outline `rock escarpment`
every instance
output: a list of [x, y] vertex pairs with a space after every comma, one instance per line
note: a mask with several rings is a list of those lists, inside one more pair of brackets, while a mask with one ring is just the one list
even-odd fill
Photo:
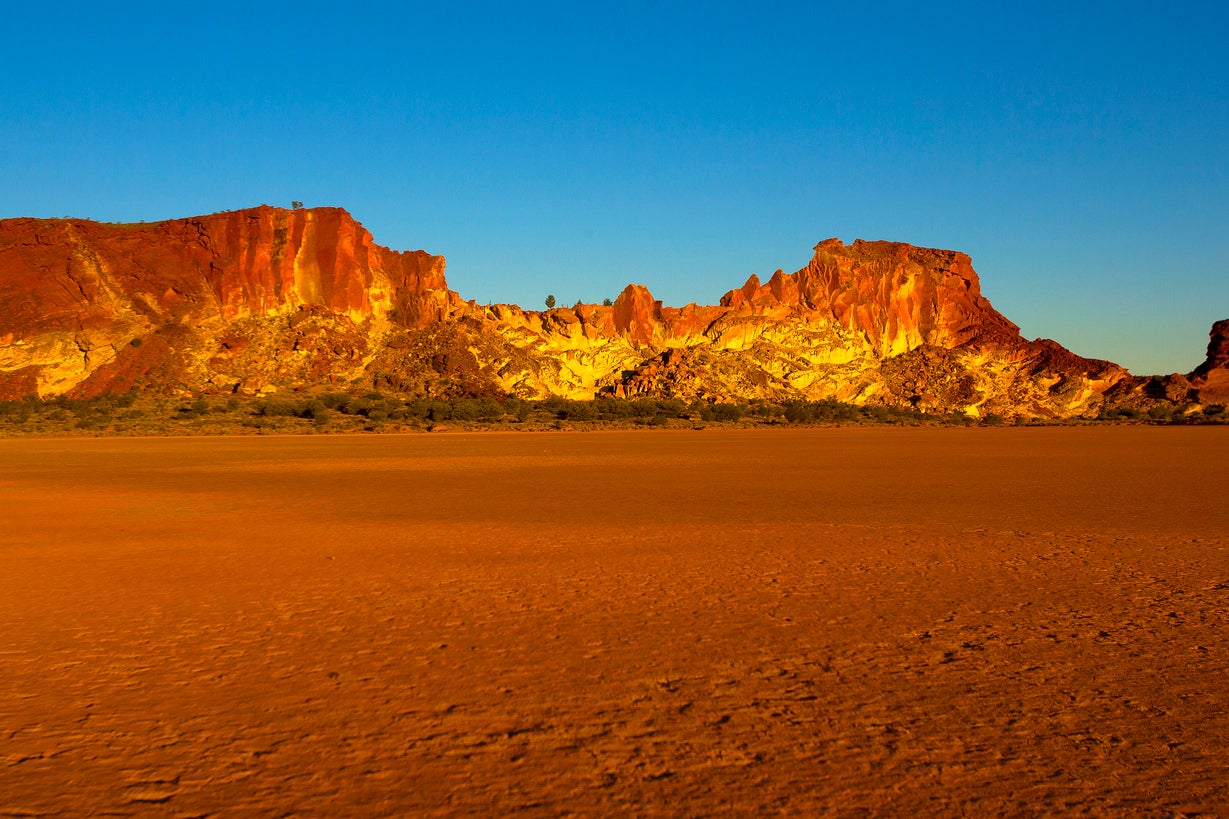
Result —
[[[447, 290], [443, 256], [383, 249], [345, 210], [260, 208], [140, 225], [111, 225], [79, 220], [10, 219], [0, 222], [0, 397], [98, 394], [135, 388], [165, 392], [252, 392], [319, 387], [374, 388], [418, 396], [470, 394], [571, 397], [656, 395], [708, 400], [823, 399], [969, 413], [1058, 417], [1095, 414], [1105, 400], [1180, 401], [1109, 362], [1081, 358], [1049, 340], [1029, 341], [984, 298], [968, 255], [889, 242], [820, 242], [809, 265], [790, 275], [778, 270], [766, 283], [754, 276], [711, 306], [664, 307], [643, 285], [629, 285], [612, 304], [528, 311], [514, 305], [479, 305]], [[1225, 388], [1226, 328], [1220, 323], [1206, 364], [1190, 376], [1191, 395], [1218, 395]]]
[[856, 242], [848, 246], [833, 238], [819, 244], [809, 265], [793, 274], [778, 271], [764, 284], [755, 276], [711, 306], [664, 307], [641, 285], [629, 285], [610, 308], [584, 305], [538, 313], [501, 306], [486, 311], [478, 318], [534, 365], [498, 371], [501, 388], [514, 392], [585, 397], [596, 391], [620, 396], [647, 395], [758, 398], [775, 401], [832, 398], [855, 403], [878, 403], [932, 410], [1054, 417], [1092, 413], [1107, 390], [1134, 379], [1118, 365], [1078, 357], [1050, 340], [1029, 341], [982, 296], [978, 278], [965, 254], [889, 242]]
[[1210, 338], [1205, 361], [1189, 375], [1189, 380], [1198, 396], [1198, 400], [1204, 403], [1229, 403], [1229, 318], [1215, 323], [1210, 332]]
[[7, 394], [36, 391], [42, 395], [123, 390], [133, 387], [201, 389], [235, 387], [211, 361], [285, 353], [263, 342], [270, 333], [311, 316], [326, 315], [339, 322], [337, 343], [351, 360], [361, 356], [393, 326], [420, 328], [442, 320], [459, 300], [445, 285], [443, 258], [422, 252], [398, 253], [375, 244], [369, 232], [341, 209], [288, 210], [260, 208], [147, 224], [110, 225], [83, 220], [10, 219], [0, 225], [0, 389]]

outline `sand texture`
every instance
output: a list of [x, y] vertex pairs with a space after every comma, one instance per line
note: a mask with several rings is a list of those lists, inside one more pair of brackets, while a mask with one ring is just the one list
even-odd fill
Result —
[[0, 441], [0, 816], [390, 816], [410, 814], [861, 815], [1229, 815], [1229, 435], [1219, 428], [1112, 428], [844, 429]]

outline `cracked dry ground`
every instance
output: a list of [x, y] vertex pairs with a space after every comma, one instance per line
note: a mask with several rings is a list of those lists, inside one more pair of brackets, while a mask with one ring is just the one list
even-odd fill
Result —
[[416, 814], [955, 814], [1222, 815], [1229, 810], [1229, 512], [1229, 438], [1223, 429], [1119, 427], [1019, 429], [848, 429], [0, 441], [0, 815], [365, 816]]

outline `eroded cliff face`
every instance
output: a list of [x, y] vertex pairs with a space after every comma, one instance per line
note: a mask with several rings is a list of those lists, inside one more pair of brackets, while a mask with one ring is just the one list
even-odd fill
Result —
[[1047, 340], [1029, 341], [982, 296], [978, 278], [965, 254], [887, 242], [844, 243], [832, 238], [819, 244], [809, 265], [791, 275], [778, 271], [764, 284], [755, 276], [711, 306], [663, 307], [643, 286], [629, 285], [610, 308], [587, 305], [536, 313], [505, 305], [483, 310], [476, 317], [507, 345], [492, 352], [492, 363], [510, 347], [534, 365], [497, 370], [497, 379], [502, 389], [526, 395], [560, 394], [580, 398], [599, 392], [621, 396], [648, 394], [689, 398], [836, 399], [856, 403], [881, 403], [939, 411], [1055, 417], [1094, 413], [1104, 392], [1133, 378], [1112, 363], [1081, 358]]
[[443, 258], [422, 252], [397, 253], [375, 244], [370, 234], [342, 209], [289, 210], [260, 208], [155, 223], [115, 225], [79, 220], [11, 219], [0, 223], [0, 387], [5, 394], [36, 392], [44, 396], [71, 391], [95, 392], [146, 385], [156, 389], [226, 387], [227, 381], [210, 378], [208, 360], [233, 358], [246, 348], [276, 356], [280, 352], [259, 342], [303, 310], [337, 318], [340, 341], [352, 358], [395, 327], [420, 328], [441, 320], [460, 300], [446, 288]]
[[1189, 380], [1201, 403], [1229, 403], [1229, 318], [1215, 323], [1209, 332], [1210, 338], [1205, 361], [1189, 375]]
[[[982, 296], [978, 278], [965, 254], [888, 242], [821, 242], [808, 266], [790, 275], [778, 270], [765, 284], [755, 276], [711, 306], [664, 307], [643, 285], [630, 284], [610, 306], [586, 305], [542, 311], [465, 302], [445, 285], [443, 258], [420, 251], [401, 253], [379, 246], [362, 226], [341, 209], [288, 210], [260, 208], [141, 225], [109, 225], [80, 220], [17, 219], [0, 221], [0, 397], [97, 393], [137, 388], [166, 392], [248, 392], [317, 388], [374, 388], [418, 396], [471, 394], [572, 397], [656, 395], [709, 400], [826, 398], [966, 413], [1063, 417], [1095, 413], [1106, 396], [1142, 396], [1146, 384], [1112, 363], [1081, 358], [1048, 340], [1029, 341]], [[1189, 377], [1195, 389], [1217, 394], [1225, 380], [1225, 326], [1204, 367]]]

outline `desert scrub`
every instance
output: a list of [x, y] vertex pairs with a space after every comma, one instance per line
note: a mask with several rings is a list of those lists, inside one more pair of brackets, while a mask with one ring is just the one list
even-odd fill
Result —
[[915, 409], [882, 405], [860, 406], [831, 399], [776, 402], [727, 400], [718, 397], [691, 399], [643, 396], [622, 399], [606, 394], [587, 401], [553, 396], [539, 400], [508, 396], [472, 396], [440, 397], [395, 395], [387, 392], [330, 390], [253, 396], [205, 393], [175, 398], [131, 393], [83, 398], [60, 396], [44, 400], [34, 396], [0, 402], [0, 435], [118, 434], [195, 434], [292, 432], [405, 431], [447, 425], [456, 429], [499, 427], [530, 429], [558, 428], [643, 427], [691, 428], [697, 424], [750, 426], [863, 425], [981, 425], [1088, 422], [1171, 424], [1226, 424], [1229, 419], [1222, 404], [1195, 409], [1160, 405], [1145, 409], [1105, 407], [1097, 419], [1058, 420], [1006, 418], [993, 412], [979, 419], [959, 413], [925, 413]]

